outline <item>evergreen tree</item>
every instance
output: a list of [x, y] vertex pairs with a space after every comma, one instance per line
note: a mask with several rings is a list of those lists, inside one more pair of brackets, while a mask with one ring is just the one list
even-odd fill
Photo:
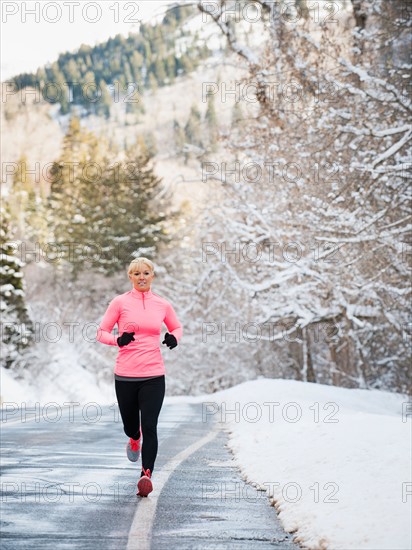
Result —
[[145, 149], [149, 158], [153, 158], [157, 153], [158, 151], [157, 146], [157, 142], [156, 137], [153, 131], [148, 131], [144, 133], [143, 138], [143, 142], [145, 145]]
[[27, 174], [28, 166], [27, 156], [22, 155], [17, 162], [17, 169], [12, 178], [12, 191], [8, 203], [8, 208], [11, 215], [16, 224], [16, 232], [18, 238], [23, 238], [25, 231], [26, 221], [25, 216], [28, 202], [29, 192], [33, 189], [33, 185], [30, 174]]
[[99, 100], [96, 104], [96, 114], [104, 116], [106, 119], [110, 118], [112, 99], [106, 83], [104, 80], [100, 80], [99, 86], [101, 91], [101, 96]]
[[123, 64], [123, 73], [126, 87], [129, 84], [134, 82], [134, 79], [132, 70], [130, 64], [128, 60], [125, 60]]
[[87, 72], [82, 80], [82, 95], [86, 103], [86, 107], [89, 112], [96, 113], [98, 109], [97, 106], [101, 99], [99, 96], [99, 89], [96, 84], [94, 72], [88, 70]]
[[42, 243], [47, 242], [47, 217], [45, 207], [45, 203], [44, 188], [36, 189], [30, 174], [27, 174], [28, 166], [27, 157], [23, 154], [17, 162], [18, 168], [13, 176], [12, 187], [12, 192], [8, 200], [8, 208], [15, 223], [15, 236], [22, 239], [27, 238]]
[[[64, 114], [68, 113], [69, 109], [68, 90], [68, 82], [74, 82], [70, 78], [66, 78], [62, 72], [60, 71], [58, 63], [53, 63], [48, 74], [48, 84], [54, 84], [56, 87], [50, 86], [47, 89], [47, 93], [43, 94], [43, 97], [48, 101], [54, 104], [60, 100], [60, 105], [61, 113]], [[82, 91], [77, 91], [80, 96]]]
[[106, 176], [102, 184], [104, 191], [100, 201], [101, 214], [99, 231], [93, 236], [100, 247], [100, 258], [92, 265], [95, 269], [105, 274], [110, 275], [122, 269], [135, 257], [142, 254], [154, 254], [160, 242], [166, 240], [166, 236], [162, 226], [166, 215], [160, 211], [159, 204], [155, 204], [155, 196], [159, 192], [160, 180], [156, 177], [150, 164], [150, 156], [144, 154], [135, 146], [126, 151], [126, 158], [113, 178], [113, 171], [107, 171]]
[[147, 65], [151, 64], [152, 60], [152, 52], [151, 45], [149, 41], [146, 41], [144, 45], [144, 58], [145, 60]]
[[130, 65], [134, 80], [132, 80], [136, 83], [140, 83], [141, 81], [141, 73], [142, 67], [144, 63], [144, 59], [140, 52], [136, 51], [133, 51], [133, 52], [130, 59]]
[[209, 147], [212, 152], [216, 151], [217, 147], [218, 135], [218, 124], [216, 111], [215, 106], [215, 100], [213, 95], [208, 94], [207, 98], [208, 106], [206, 111], [205, 118], [207, 125], [209, 137]]
[[178, 65], [181, 70], [182, 73], [185, 74], [192, 72], [195, 68], [195, 66], [192, 60], [188, 55], [184, 53], [178, 60]]
[[52, 180], [50, 195], [48, 200], [51, 213], [50, 226], [61, 259], [72, 263], [74, 276], [76, 276], [78, 270], [83, 264], [83, 258], [78, 250], [83, 247], [83, 228], [88, 223], [81, 213], [85, 206], [82, 202], [84, 198], [84, 188], [92, 185], [87, 171], [93, 167], [92, 163], [97, 161], [93, 153], [97, 146], [97, 139], [91, 134], [81, 129], [80, 120], [76, 117], [72, 117], [69, 124], [68, 130], [64, 139], [62, 153], [59, 160], [55, 162], [51, 171]]
[[196, 146], [201, 147], [203, 146], [202, 140], [201, 127], [201, 114], [196, 105], [192, 105], [191, 109], [187, 123], [185, 127], [185, 135], [188, 142]]
[[240, 123], [243, 118], [243, 114], [242, 109], [239, 102], [237, 101], [236, 101], [233, 108], [232, 113], [232, 117], [231, 124], [232, 128], [234, 128], [238, 127]]
[[39, 243], [42, 247], [48, 245], [46, 244], [52, 240], [49, 237], [49, 230], [47, 220], [47, 199], [43, 188], [38, 191], [31, 189], [28, 194], [27, 206], [25, 220], [25, 231], [26, 237], [34, 242]]
[[3, 367], [10, 368], [18, 360], [21, 353], [31, 342], [33, 338], [33, 327], [24, 300], [24, 283], [22, 269], [24, 264], [16, 255], [16, 243], [12, 243], [11, 218], [10, 213], [5, 207], [1, 206], [0, 213], [0, 269], [1, 275], [0, 296], [1, 326], [2, 354]]
[[151, 73], [150, 71], [148, 81], [149, 79], [149, 87], [154, 94], [157, 91], [158, 87], [158, 83], [156, 77], [153, 73], [152, 71]]
[[122, 69], [120, 59], [116, 56], [115, 58], [114, 56], [110, 59], [109, 64], [109, 66], [111, 74], [114, 75], [114, 76], [119, 74], [121, 70]]
[[166, 60], [165, 62], [167, 77], [169, 79], [169, 83], [173, 83], [175, 79], [176, 73], [176, 60], [174, 55], [169, 55]]
[[154, 69], [153, 70], [156, 77], [157, 82], [161, 85], [163, 85], [166, 79], [166, 74], [164, 65], [162, 59], [158, 56], [154, 65]]
[[[154, 204], [154, 197], [159, 192], [160, 181], [155, 175], [150, 163], [150, 154], [155, 144], [149, 144], [144, 151], [137, 146], [127, 149], [125, 153], [126, 157], [122, 162], [115, 161], [117, 151], [110, 151], [108, 145], [104, 141], [81, 129], [78, 119], [73, 118], [63, 144], [63, 151], [60, 159], [55, 164], [56, 178], [52, 185], [50, 199], [52, 214], [51, 223], [61, 259], [71, 265], [73, 278], [77, 277], [78, 273], [91, 267], [104, 274], [110, 275], [123, 268], [137, 250], [154, 252], [157, 246], [164, 237], [162, 226], [164, 215], [159, 213], [160, 204]], [[68, 167], [78, 164], [74, 174], [69, 172]], [[98, 167], [99, 172], [96, 178], [93, 174], [94, 166]]]
[[65, 75], [67, 78], [69, 82], [78, 82], [81, 80], [81, 76], [77, 62], [73, 58], [68, 61], [66, 68]]
[[182, 153], [186, 140], [185, 132], [184, 130], [176, 119], [174, 119], [173, 124], [173, 130], [175, 146], [177, 153]]
[[47, 80], [47, 76], [46, 72], [44, 68], [40, 68], [37, 70], [36, 77], [36, 82], [38, 83], [39, 89], [43, 89], [45, 84]]
[[139, 120], [140, 115], [146, 113], [145, 108], [142, 96], [141, 97], [140, 91], [135, 91], [132, 95], [130, 99], [126, 103], [126, 113], [135, 115], [135, 123]]

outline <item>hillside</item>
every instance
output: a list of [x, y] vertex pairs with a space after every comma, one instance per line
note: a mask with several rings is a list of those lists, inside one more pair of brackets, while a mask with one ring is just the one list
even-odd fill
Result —
[[[39, 68], [36, 73], [16, 75], [10, 82], [18, 92], [26, 88], [36, 89], [41, 97], [47, 102], [59, 105], [61, 115], [72, 111], [74, 107], [82, 107], [86, 114], [95, 113], [109, 118], [112, 101], [125, 94], [136, 98], [143, 93], [144, 89], [153, 89], [172, 82], [177, 77], [189, 73], [197, 67], [201, 59], [209, 55], [209, 51], [205, 42], [185, 28], [185, 23], [196, 11], [190, 6], [177, 6], [169, 10], [160, 23], [154, 25], [141, 23], [138, 33], [129, 33], [128, 37], [119, 35], [93, 47], [83, 44], [77, 51], [62, 53], [54, 63]], [[130, 100], [128, 107], [131, 112], [139, 112], [139, 105]]]
[[[137, 117], [126, 112], [125, 102], [112, 103], [110, 118], [90, 114], [82, 118], [82, 125], [98, 135], [105, 136], [121, 146], [132, 143], [140, 136], [153, 134], [156, 145], [154, 160], [155, 170], [163, 180], [165, 188], [172, 191], [171, 195], [177, 206], [185, 201], [197, 204], [197, 195], [204, 187], [201, 182], [201, 167], [198, 159], [192, 158], [186, 163], [183, 155], [177, 151], [174, 132], [174, 123], [178, 122], [182, 128], [187, 122], [192, 105], [198, 105], [204, 118], [208, 103], [202, 101], [202, 86], [204, 82], [217, 82], [223, 71], [227, 80], [237, 81], [245, 75], [244, 69], [235, 66], [235, 55], [224, 57], [218, 54], [201, 62], [200, 66], [190, 74], [177, 78], [174, 83], [163, 86], [155, 91], [146, 91], [144, 98], [144, 112]], [[34, 185], [38, 188], [44, 186], [47, 190], [48, 184], [44, 177], [43, 168], [58, 157], [70, 115], [61, 115], [58, 105], [51, 105], [44, 101], [39, 101], [28, 93], [26, 102], [22, 103], [20, 95], [14, 95], [7, 98], [7, 109], [2, 111], [2, 125], [4, 133], [8, 138], [1, 141], [1, 156], [10, 163], [15, 163], [24, 156], [27, 158], [27, 170], [37, 170], [39, 177], [35, 178]], [[216, 107], [220, 129], [223, 135], [230, 127], [235, 101], [224, 102], [218, 101]], [[10, 185], [10, 177], [5, 183], [6, 192]], [[194, 187], [193, 181], [199, 181]], [[196, 196], [192, 196], [195, 187]], [[190, 183], [184, 184], [187, 179]]]

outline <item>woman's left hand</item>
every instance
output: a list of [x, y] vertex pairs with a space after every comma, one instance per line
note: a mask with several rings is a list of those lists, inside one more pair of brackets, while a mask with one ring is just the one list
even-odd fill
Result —
[[178, 345], [177, 340], [174, 335], [170, 334], [167, 331], [164, 338], [162, 344], [166, 344], [169, 348], [169, 349], [173, 349], [174, 348]]

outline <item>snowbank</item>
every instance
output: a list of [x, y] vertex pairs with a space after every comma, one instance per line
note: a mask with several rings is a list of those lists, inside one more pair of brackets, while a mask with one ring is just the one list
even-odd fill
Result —
[[27, 397], [27, 395], [33, 395], [33, 391], [29, 387], [24, 381], [17, 380], [13, 377], [11, 372], [3, 367], [0, 367], [0, 407], [3, 407], [6, 402], [11, 402], [20, 403], [24, 401]]
[[33, 406], [37, 403], [42, 407], [50, 403], [56, 403], [63, 407], [65, 402], [77, 402], [81, 404], [94, 402], [101, 406], [110, 405], [116, 402], [114, 385], [96, 381], [96, 376], [75, 362], [72, 358], [62, 356], [53, 360], [39, 372], [34, 375], [28, 370], [24, 379], [16, 379], [14, 373], [0, 366], [0, 407], [6, 408], [7, 403], [15, 403], [19, 408]]
[[212, 395], [202, 397], [204, 421], [214, 418], [230, 431], [230, 445], [240, 468], [248, 480], [267, 490], [279, 513], [279, 517], [288, 532], [295, 532], [296, 540], [309, 549], [382, 550], [412, 549], [410, 512], [412, 499], [411, 466], [411, 407], [407, 417], [406, 397], [386, 392], [348, 389], [286, 380], [259, 379]]

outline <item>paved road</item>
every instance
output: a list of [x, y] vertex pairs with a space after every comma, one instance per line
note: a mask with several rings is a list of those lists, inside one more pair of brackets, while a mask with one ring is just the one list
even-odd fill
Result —
[[216, 424], [202, 422], [201, 405], [165, 403], [159, 421], [159, 451], [153, 478], [154, 492], [144, 500], [135, 495], [140, 465], [129, 462], [125, 455], [126, 438], [116, 408], [103, 408], [98, 419], [98, 409], [91, 406], [83, 411], [81, 407], [60, 409], [61, 417], [55, 422], [56, 409], [42, 409], [35, 415], [27, 414], [27, 421], [22, 423], [20, 410], [9, 414], [7, 422], [1, 422], [2, 469], [1, 534], [1, 549], [82, 550], [172, 550], [269, 549], [290, 550], [297, 547], [280, 527], [274, 508], [269, 505], [266, 494], [243, 482], [226, 446], [227, 437]]

